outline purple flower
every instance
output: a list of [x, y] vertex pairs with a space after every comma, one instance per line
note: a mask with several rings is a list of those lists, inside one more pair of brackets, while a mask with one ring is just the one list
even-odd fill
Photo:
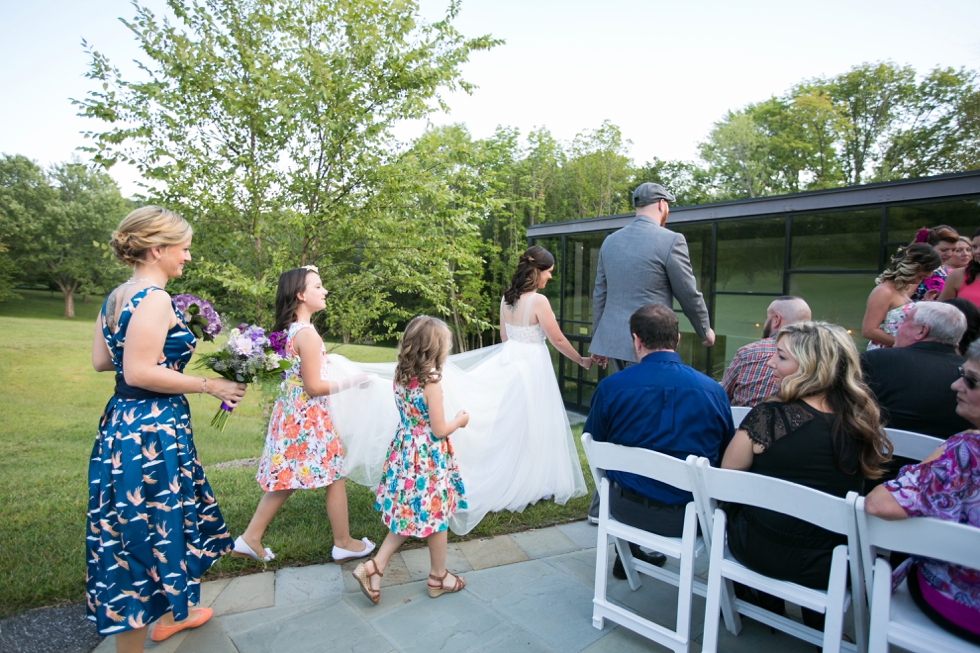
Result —
[[284, 358], [286, 357], [286, 353], [285, 349], [287, 340], [287, 335], [286, 331], [270, 332], [269, 337], [270, 345], [275, 352], [280, 356]]
[[207, 341], [212, 341], [222, 330], [222, 324], [220, 318], [210, 302], [190, 294], [180, 294], [172, 298], [174, 304], [183, 316], [185, 322], [194, 335]]

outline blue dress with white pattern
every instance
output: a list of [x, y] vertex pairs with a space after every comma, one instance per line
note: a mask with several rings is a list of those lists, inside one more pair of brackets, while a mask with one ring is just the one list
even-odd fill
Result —
[[[117, 331], [112, 333], [106, 323], [105, 303], [98, 319], [116, 371], [116, 391], [102, 415], [89, 466], [89, 497], [86, 545], [86, 598], [89, 619], [96, 622], [100, 634], [107, 635], [147, 625], [172, 610], [175, 620], [183, 620], [200, 597], [200, 576], [221, 556], [231, 550], [231, 539], [199, 461], [192, 437], [189, 407], [185, 396], [154, 393], [126, 385], [122, 377], [123, 350], [127, 328], [136, 307], [148, 293], [161, 289], [154, 286], [137, 292], [119, 314]], [[165, 361], [160, 363], [180, 373], [193, 356], [196, 342], [176, 306], [177, 324], [168, 331], [163, 350]]]

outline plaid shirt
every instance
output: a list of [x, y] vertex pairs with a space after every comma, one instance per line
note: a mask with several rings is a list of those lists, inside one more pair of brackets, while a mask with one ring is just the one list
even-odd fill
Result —
[[776, 350], [774, 338], [770, 337], [739, 348], [723, 376], [722, 384], [732, 406], [741, 406], [752, 407], [778, 391], [779, 385], [773, 377], [772, 370], [766, 365]]

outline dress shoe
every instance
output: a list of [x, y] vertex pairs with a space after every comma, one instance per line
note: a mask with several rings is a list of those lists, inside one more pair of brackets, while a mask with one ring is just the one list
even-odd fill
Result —
[[[637, 547], [634, 551], [631, 546], [631, 552], [634, 558], [657, 567], [662, 567], [666, 561], [666, 556], [657, 552], [645, 553]], [[624, 581], [627, 577], [621, 560], [617, 552], [612, 572], [614, 578]]]

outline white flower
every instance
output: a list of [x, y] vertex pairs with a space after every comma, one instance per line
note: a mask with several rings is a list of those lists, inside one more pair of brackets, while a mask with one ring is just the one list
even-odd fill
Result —
[[282, 359], [278, 354], [274, 353], [269, 353], [266, 358], [266, 369], [270, 371], [277, 369], [281, 363]]
[[253, 343], [251, 339], [238, 333], [237, 337], [230, 338], [229, 341], [235, 351], [240, 354], [246, 356], [252, 353], [253, 349]]

